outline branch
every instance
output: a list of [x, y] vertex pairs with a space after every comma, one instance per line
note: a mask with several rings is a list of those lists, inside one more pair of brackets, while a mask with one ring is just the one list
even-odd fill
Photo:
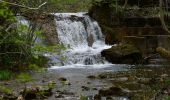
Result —
[[7, 3], [7, 4], [16, 6], [29, 9], [32, 10], [38, 10], [39, 9], [47, 3], [47, 2], [42, 3], [42, 4], [35, 8], [30, 7], [22, 5], [21, 5], [14, 3], [9, 2], [1, 0], [0, 1], [1, 2]]
[[163, 4], [163, 0], [159, 0], [159, 5], [160, 15], [160, 19], [162, 26], [165, 30], [165, 32], [166, 30], [169, 35], [170, 33], [170, 31], [165, 22], [164, 15]]

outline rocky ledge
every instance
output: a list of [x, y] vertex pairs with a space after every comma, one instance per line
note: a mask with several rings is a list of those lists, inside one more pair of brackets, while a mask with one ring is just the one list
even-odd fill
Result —
[[105, 59], [112, 63], [117, 64], [134, 64], [141, 63], [143, 59], [142, 57], [142, 53], [134, 46], [129, 44], [120, 44], [122, 45], [112, 46], [112, 48], [103, 50], [101, 53], [102, 56], [106, 58]]

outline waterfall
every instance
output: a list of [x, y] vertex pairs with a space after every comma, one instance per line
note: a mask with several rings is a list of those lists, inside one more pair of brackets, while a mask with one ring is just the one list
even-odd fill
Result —
[[63, 61], [63, 65], [86, 65], [103, 64], [107, 63], [103, 57], [102, 59], [100, 52], [104, 49], [110, 48], [111, 46], [106, 45], [104, 41], [104, 38], [102, 34], [101, 30], [97, 22], [89, 17], [86, 13], [56, 13], [55, 15], [56, 27], [59, 40], [60, 43], [65, 45], [65, 46], [69, 48], [62, 54], [66, 57], [66, 60]]

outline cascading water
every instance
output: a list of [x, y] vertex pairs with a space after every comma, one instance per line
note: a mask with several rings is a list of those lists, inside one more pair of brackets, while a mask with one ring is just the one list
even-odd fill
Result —
[[106, 45], [104, 42], [104, 38], [102, 34], [101, 30], [97, 22], [92, 19], [85, 13], [59, 13], [55, 14], [56, 25], [59, 41], [67, 47], [70, 47], [62, 54], [66, 57], [66, 61], [65, 59], [62, 64], [65, 66], [70, 65], [79, 65], [77, 66], [93, 65], [98, 64], [98, 65], [102, 64], [106, 64], [107, 62], [101, 57], [100, 52], [104, 49], [110, 48], [111, 46]]

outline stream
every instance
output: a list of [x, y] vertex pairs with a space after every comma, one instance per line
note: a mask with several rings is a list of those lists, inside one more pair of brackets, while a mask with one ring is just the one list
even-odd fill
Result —
[[[43, 85], [50, 83], [55, 83], [51, 96], [44, 99], [45, 100], [152, 100], [150, 99], [159, 100], [163, 98], [163, 94], [159, 95], [159, 91], [160, 87], [166, 86], [167, 82], [166, 79], [169, 79], [170, 74], [169, 65], [138, 65], [116, 64], [112, 64], [106, 61], [101, 55], [101, 51], [108, 48], [111, 48], [111, 46], [105, 44], [104, 37], [98, 24], [95, 20], [90, 18], [84, 11], [80, 13], [55, 13], [55, 19], [57, 32], [60, 43], [64, 45], [67, 49], [60, 54], [62, 55], [47, 55], [51, 59], [50, 63], [51, 67], [46, 69], [48, 70], [43, 73], [32, 73], [34, 81], [25, 84], [29, 87]], [[7, 87], [11, 87], [15, 92], [20, 91], [24, 86], [23, 82], [18, 84], [16, 80], [12, 80], [9, 82], [1, 82], [1, 84], [5, 84]]]

